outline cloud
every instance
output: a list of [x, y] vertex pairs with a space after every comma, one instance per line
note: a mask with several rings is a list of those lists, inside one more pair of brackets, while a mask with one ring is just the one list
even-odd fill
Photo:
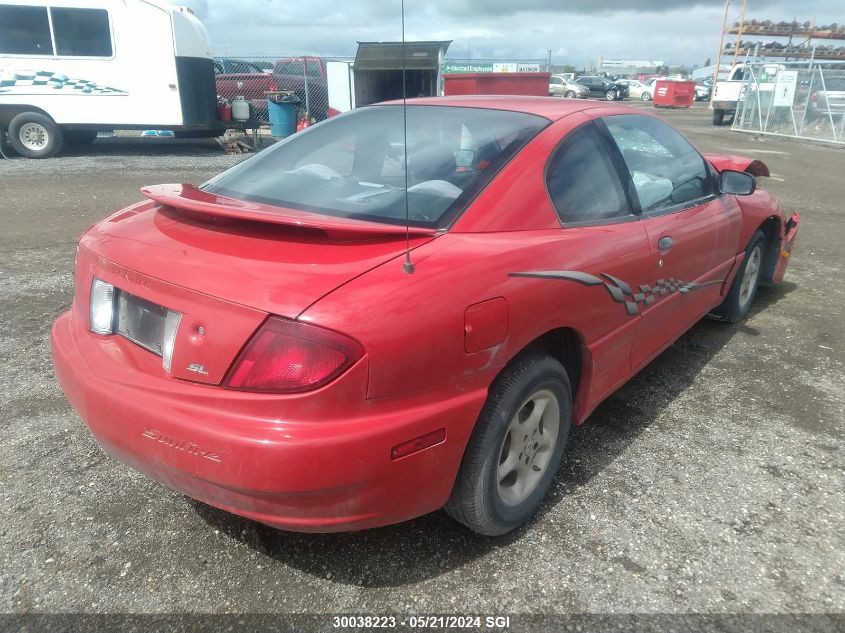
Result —
[[[545, 59], [550, 48], [554, 62], [582, 67], [588, 59], [613, 58], [659, 59], [673, 64], [702, 65], [707, 57], [715, 58], [722, 22], [723, 0], [433, 0], [427, 1], [406, 0], [406, 39], [451, 39], [450, 57], [492, 57], [508, 59]], [[187, 0], [209, 30], [214, 52], [219, 55], [276, 57], [301, 54], [354, 56], [358, 41], [393, 41], [401, 39], [400, 0], [350, 0], [322, 10], [312, 3], [295, 3], [271, 0]], [[843, 22], [842, 0], [814, 0], [812, 8], [786, 0], [749, 0], [749, 18], [804, 21], [815, 16], [817, 23]], [[740, 1], [734, 0], [731, 19], [738, 17]]]

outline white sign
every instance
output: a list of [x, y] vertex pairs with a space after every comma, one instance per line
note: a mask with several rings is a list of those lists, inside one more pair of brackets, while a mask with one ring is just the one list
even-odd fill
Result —
[[540, 72], [540, 63], [520, 63], [517, 67], [517, 72]]
[[518, 66], [516, 63], [493, 63], [493, 72], [511, 72], [509, 73], [517, 72]]
[[777, 75], [775, 85], [773, 100], [773, 106], [778, 107], [793, 107], [798, 77], [798, 71], [781, 70]]

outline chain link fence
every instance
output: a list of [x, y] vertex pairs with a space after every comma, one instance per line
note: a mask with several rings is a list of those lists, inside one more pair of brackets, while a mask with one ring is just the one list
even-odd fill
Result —
[[321, 121], [329, 116], [328, 76], [327, 69], [330, 61], [351, 61], [351, 59], [317, 57], [313, 56], [263, 56], [259, 57], [219, 57], [214, 60], [217, 95], [231, 103], [244, 99], [250, 106], [250, 118], [262, 123], [269, 121], [267, 98], [267, 92], [287, 92], [299, 98], [298, 118], [312, 123]]
[[826, 62], [821, 64], [810, 62], [773, 63], [769, 62], [750, 62], [746, 64], [737, 109], [732, 126], [734, 130], [831, 142], [845, 144], [845, 63]]

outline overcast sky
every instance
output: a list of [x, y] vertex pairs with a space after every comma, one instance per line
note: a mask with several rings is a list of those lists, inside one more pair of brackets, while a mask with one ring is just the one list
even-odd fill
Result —
[[[453, 40], [447, 57], [490, 57], [508, 59], [545, 58], [551, 48], [553, 63], [584, 67], [585, 62], [599, 57], [661, 60], [672, 64], [702, 65], [709, 56], [715, 61], [723, 13], [723, 0], [406, 0], [406, 40]], [[214, 54], [233, 56], [308, 54], [339, 56], [354, 55], [357, 41], [388, 41], [401, 39], [400, 0], [351, 0], [321, 3], [274, 0], [187, 0], [209, 30]], [[817, 24], [845, 23], [845, 0], [749, 0], [748, 18], [802, 21], [815, 19]], [[732, 1], [731, 18], [738, 19], [741, 0]]]

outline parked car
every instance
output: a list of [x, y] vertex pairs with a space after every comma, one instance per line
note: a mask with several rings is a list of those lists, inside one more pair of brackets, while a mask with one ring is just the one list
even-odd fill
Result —
[[[808, 116], [811, 120], [823, 118], [834, 119], [834, 120], [841, 119], [845, 113], [845, 77], [831, 77], [832, 73], [828, 73], [825, 82], [825, 90], [814, 90], [810, 95], [808, 106]], [[815, 83], [817, 88], [821, 82], [817, 79]]]
[[622, 84], [628, 88], [630, 97], [643, 100], [641, 101], [648, 101], [652, 99], [653, 93], [651, 87], [640, 81], [629, 79], [619, 79], [616, 83]]
[[609, 101], [620, 100], [629, 96], [628, 87], [620, 83], [613, 82], [603, 77], [597, 76], [583, 76], [576, 79], [576, 83], [585, 86], [590, 92], [590, 97], [596, 97], [603, 98]]
[[549, 90], [549, 96], [559, 96], [567, 98], [587, 98], [591, 92], [587, 87], [567, 79], [560, 75], [553, 75], [550, 77]]
[[304, 130], [197, 187], [183, 183], [142, 188], [146, 199], [99, 221], [80, 238], [74, 266], [75, 292], [71, 309], [56, 320], [51, 336], [55, 374], [64, 392], [106, 451], [151, 477], [205, 503], [287, 530], [319, 532], [365, 528], [402, 521], [440, 508], [481, 535], [503, 534], [524, 523], [538, 507], [556, 475], [572, 424], [581, 424], [597, 405], [707, 314], [732, 323], [747, 316], [760, 283], [782, 280], [801, 219], [756, 185], [769, 172], [762, 162], [728, 155], [703, 155], [669, 124], [650, 113], [619, 105], [600, 108], [577, 100], [467, 96], [420, 99], [363, 107]]
[[695, 101], [706, 101], [710, 99], [712, 92], [712, 80], [700, 80], [696, 82], [695, 93]]

